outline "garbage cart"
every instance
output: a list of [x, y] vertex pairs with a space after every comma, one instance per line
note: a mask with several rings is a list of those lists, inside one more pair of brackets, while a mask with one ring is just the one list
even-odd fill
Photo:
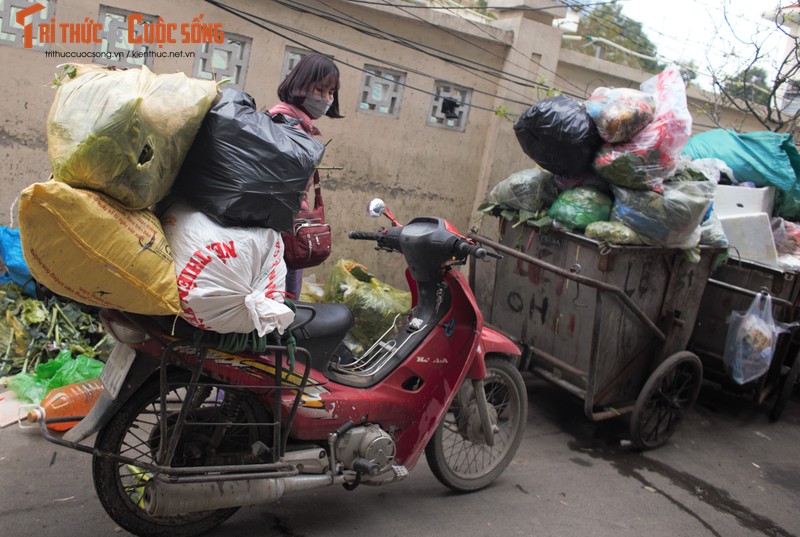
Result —
[[798, 361], [797, 329], [780, 335], [767, 373], [755, 380], [742, 385], [736, 384], [725, 366], [724, 356], [729, 317], [734, 311], [745, 312], [758, 293], [770, 293], [774, 319], [786, 323], [797, 320], [796, 308], [800, 291], [800, 279], [797, 274], [753, 261], [741, 260], [733, 258], [711, 274], [700, 303], [694, 330], [688, 348], [701, 359], [705, 378], [728, 390], [741, 394], [752, 395], [755, 404], [762, 405], [773, 395], [770, 417], [774, 420], [779, 419], [800, 370], [800, 364], [793, 368]]
[[[520, 368], [535, 373], [583, 399], [585, 416], [595, 421], [630, 414], [630, 441], [640, 449], [654, 448], [666, 442], [697, 398], [702, 383], [702, 364], [696, 355], [685, 350], [695, 324], [698, 308], [715, 257], [722, 249], [702, 248], [699, 263], [690, 263], [683, 251], [658, 247], [610, 246], [578, 234], [555, 230], [544, 231], [528, 226], [513, 227], [502, 220], [500, 243], [473, 232], [470, 238], [505, 255], [496, 266], [491, 304], [484, 307], [487, 322], [515, 339], [525, 351]], [[474, 264], [472, 274], [481, 280], [480, 267]]]

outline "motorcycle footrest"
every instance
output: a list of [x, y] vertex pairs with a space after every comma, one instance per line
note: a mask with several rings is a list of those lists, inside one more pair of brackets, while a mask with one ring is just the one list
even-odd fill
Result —
[[392, 465], [392, 470], [395, 476], [396, 480], [400, 480], [404, 479], [409, 476], [409, 470], [405, 466], [401, 465]]

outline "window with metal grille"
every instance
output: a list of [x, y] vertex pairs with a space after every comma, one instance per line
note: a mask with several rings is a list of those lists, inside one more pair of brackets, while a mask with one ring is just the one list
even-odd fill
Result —
[[240, 89], [244, 87], [252, 44], [252, 38], [231, 33], [225, 32], [225, 44], [209, 43], [203, 43], [198, 46], [193, 71], [195, 77], [220, 81], [224, 79], [229, 79], [232, 86]]
[[284, 59], [282, 67], [280, 80], [283, 81], [288, 75], [294, 67], [303, 57], [312, 51], [295, 47], [287, 46], [285, 50]]
[[[145, 44], [131, 44], [128, 39], [128, 18], [133, 12], [127, 10], [101, 5], [99, 11], [98, 22], [104, 24], [100, 43], [95, 44], [95, 53], [102, 53], [93, 58], [93, 62], [111, 66], [123, 67], [140, 66], [144, 65], [151, 69], [153, 62], [153, 57], [146, 54], [153, 49], [153, 45]], [[135, 34], [142, 34], [142, 24], [156, 23], [158, 16], [146, 14], [142, 14], [142, 23], [133, 26]]]
[[31, 14], [26, 17], [25, 23], [31, 24], [32, 38], [32, 49], [44, 51], [51, 50], [51, 44], [39, 42], [39, 28], [40, 24], [49, 22], [51, 18], [55, 17], [56, 0], [0, 0], [0, 44], [15, 47], [23, 48], [24, 26], [17, 23], [16, 18], [17, 13], [29, 7], [35, 3], [42, 5], [44, 9]]
[[443, 81], [436, 81], [434, 95], [431, 104], [427, 124], [431, 126], [464, 132], [468, 116], [472, 90], [458, 85]]
[[404, 84], [406, 76], [404, 73], [370, 65], [365, 65], [358, 110], [364, 112], [371, 112], [386, 116], [398, 117]]

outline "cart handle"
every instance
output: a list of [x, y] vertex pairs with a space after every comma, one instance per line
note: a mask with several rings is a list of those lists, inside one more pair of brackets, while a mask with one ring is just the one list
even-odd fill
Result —
[[[709, 278], [707, 283], [749, 296], [755, 297], [765, 291], [765, 289], [755, 291], [715, 279]], [[778, 298], [771, 296], [771, 301], [787, 309], [790, 314], [793, 306], [792, 303], [784, 299]]]
[[538, 266], [573, 281], [583, 284], [601, 291], [605, 291], [616, 295], [662, 342], [666, 340], [666, 336], [636, 303], [619, 287], [604, 283], [569, 271], [523, 253], [471, 231], [468, 237], [503, 253]]

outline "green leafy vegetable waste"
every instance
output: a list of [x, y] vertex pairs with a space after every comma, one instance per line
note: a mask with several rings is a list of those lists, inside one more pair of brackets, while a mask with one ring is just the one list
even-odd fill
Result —
[[94, 309], [71, 301], [53, 296], [43, 300], [27, 297], [19, 286], [10, 283], [0, 286], [0, 376], [4, 376], [33, 371], [37, 365], [46, 363], [67, 349], [72, 356], [83, 355], [105, 361], [114, 344], [113, 338], [106, 333]]
[[482, 203], [478, 208], [478, 212], [501, 218], [511, 223], [513, 228], [525, 224], [541, 228], [552, 226], [552, 220], [548, 215], [548, 207], [536, 212], [515, 209], [504, 204], [492, 201]]
[[399, 290], [378, 280], [362, 265], [349, 260], [340, 259], [329, 274], [325, 288], [325, 301], [346, 304], [352, 310], [355, 320], [351, 332], [350, 347], [352, 351], [356, 345], [352, 345], [353, 338], [362, 349], [368, 349], [390, 328], [397, 315], [407, 313], [411, 308], [411, 292]]

